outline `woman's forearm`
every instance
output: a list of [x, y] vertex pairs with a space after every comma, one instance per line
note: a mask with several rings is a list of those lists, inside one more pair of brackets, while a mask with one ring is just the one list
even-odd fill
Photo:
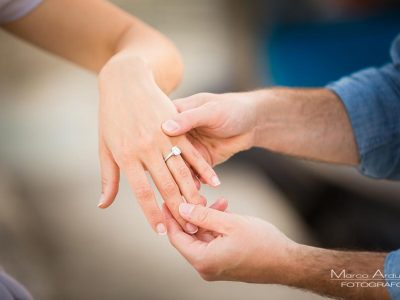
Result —
[[254, 146], [266, 148], [273, 151], [302, 158], [343, 164], [356, 165], [359, 159], [356, 145], [351, 125], [342, 102], [333, 92], [325, 89], [297, 89], [275, 88], [264, 90], [256, 91], [254, 96], [257, 102], [257, 128], [255, 132]]
[[19, 20], [6, 24], [4, 28], [25, 40], [52, 53], [60, 56], [92, 71], [100, 72], [110, 59], [115, 56], [119, 57], [128, 57], [127, 62], [141, 60], [148, 65], [151, 72], [160, 88], [167, 93], [173, 90], [181, 80], [183, 67], [179, 53], [170, 41], [160, 33], [135, 17], [130, 15], [109, 2], [100, 0], [45, 0], [30, 13]]

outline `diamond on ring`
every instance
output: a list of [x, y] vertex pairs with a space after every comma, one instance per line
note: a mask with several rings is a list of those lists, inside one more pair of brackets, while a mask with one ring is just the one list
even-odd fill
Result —
[[173, 156], [177, 156], [181, 154], [182, 153], [181, 149], [177, 146], [173, 146], [171, 149], [170, 153], [168, 153], [164, 158], [165, 163], [167, 160]]
[[182, 153], [179, 147], [175, 146], [173, 148], [172, 146], [171, 152], [174, 153], [172, 154], [176, 156], [181, 154]]

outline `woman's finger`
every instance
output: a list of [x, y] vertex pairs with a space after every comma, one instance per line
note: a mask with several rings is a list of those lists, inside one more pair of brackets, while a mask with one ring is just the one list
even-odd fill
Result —
[[162, 213], [158, 205], [153, 191], [149, 183], [144, 170], [143, 166], [136, 162], [132, 162], [130, 165], [125, 167], [124, 171], [127, 177], [129, 183], [148, 221], [152, 227], [158, 234], [162, 235], [166, 235], [166, 227], [164, 223], [164, 218]]
[[200, 191], [201, 185], [200, 179], [197, 176], [197, 175], [185, 160], [185, 163], [189, 169], [191, 173], [193, 180], [198, 191], [199, 189]]
[[192, 173], [190, 169], [182, 158], [181, 156], [173, 156], [166, 161], [167, 166], [174, 178], [182, 194], [187, 202], [195, 204], [200, 204], [205, 205], [204, 198], [200, 195], [195, 183], [193, 179]]
[[210, 208], [214, 209], [225, 212], [228, 206], [228, 201], [224, 198], [223, 197], [218, 199], [210, 206], [209, 206]]
[[192, 169], [194, 169], [201, 181], [206, 183], [214, 187], [218, 187], [221, 183], [219, 178], [211, 166], [207, 162], [199, 152], [189, 141], [182, 141], [179, 146], [181, 147], [183, 159], [190, 165]]
[[[181, 192], [163, 158], [159, 156], [153, 156], [150, 162], [146, 162], [146, 165], [161, 195], [174, 217], [178, 222], [188, 233], [193, 234], [198, 231], [198, 227], [185, 221], [179, 214], [179, 207], [180, 203], [184, 202]], [[189, 170], [189, 176], [193, 184], [193, 180]], [[172, 160], [175, 157], [171, 157]]]
[[163, 204], [162, 209], [164, 216], [165, 222], [167, 227], [167, 231], [168, 237], [172, 245], [187, 259], [191, 261], [197, 257], [199, 257], [200, 251], [201, 249], [197, 239], [192, 236], [185, 233], [181, 228], [172, 215], [169, 209], [166, 204]]
[[101, 187], [102, 191], [98, 205], [99, 208], [106, 208], [112, 204], [118, 192], [119, 186], [119, 181], [120, 175], [119, 168], [111, 154], [108, 149], [104, 146], [100, 146], [100, 155], [101, 177]]

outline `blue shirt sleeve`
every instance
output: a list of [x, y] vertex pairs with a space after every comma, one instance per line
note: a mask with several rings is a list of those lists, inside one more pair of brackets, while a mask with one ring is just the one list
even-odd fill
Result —
[[390, 253], [385, 257], [384, 271], [387, 289], [392, 300], [400, 300], [400, 250], [398, 250]]
[[326, 87], [336, 93], [342, 101], [347, 111], [353, 130], [358, 148], [360, 159], [359, 171], [365, 175], [374, 178], [396, 179], [400, 181], [400, 36], [399, 34], [393, 43], [390, 51], [392, 62], [380, 68], [368, 68], [341, 79]]

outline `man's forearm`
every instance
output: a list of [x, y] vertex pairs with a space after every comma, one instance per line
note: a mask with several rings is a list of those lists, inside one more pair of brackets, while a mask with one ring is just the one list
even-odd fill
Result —
[[331, 91], [324, 89], [297, 89], [273, 88], [254, 92], [258, 101], [257, 118], [257, 127], [255, 135], [255, 146], [266, 148], [270, 150], [302, 158], [328, 162], [354, 165], [358, 164], [358, 157], [357, 148], [349, 119], [343, 105], [338, 97]]
[[341, 251], [329, 250], [300, 245], [292, 258], [288, 261], [288, 265], [281, 270], [286, 276], [282, 276], [279, 283], [290, 286], [312, 291], [319, 294], [336, 298], [353, 299], [361, 299], [365, 300], [372, 299], [389, 299], [389, 295], [385, 286], [384, 271], [384, 264], [386, 253], [361, 252]]

